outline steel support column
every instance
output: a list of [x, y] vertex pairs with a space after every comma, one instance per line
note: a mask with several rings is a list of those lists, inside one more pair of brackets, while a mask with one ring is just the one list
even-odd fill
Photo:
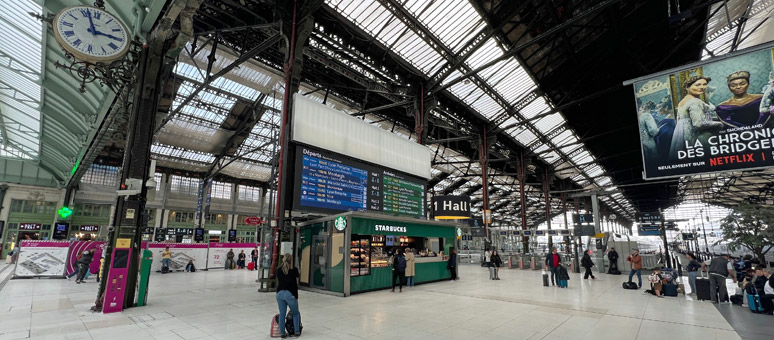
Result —
[[[303, 68], [303, 60], [304, 46], [314, 27], [314, 17], [310, 15], [302, 15], [300, 23], [297, 17], [299, 13], [299, 0], [294, 0], [289, 12], [284, 14], [289, 14], [290, 27], [283, 27], [283, 34], [288, 37], [287, 42], [286, 57], [284, 66], [285, 86], [279, 142], [281, 146], [278, 156], [278, 163], [275, 214], [272, 224], [273, 238], [271, 267], [269, 271], [269, 278], [273, 279], [279, 258], [279, 246], [281, 230], [285, 228], [289, 212], [287, 201], [288, 196], [286, 188], [291, 188], [293, 179], [291, 166], [292, 162], [290, 151], [290, 124], [293, 112], [293, 95], [298, 91], [301, 80], [301, 72]], [[307, 6], [308, 14], [312, 13], [317, 9]], [[321, 2], [309, 1], [314, 6], [320, 7]]]
[[[550, 187], [549, 189], [550, 183], [548, 169], [546, 169], [544, 175], [543, 183], [543, 187], [545, 202], [545, 208], [547, 229], [551, 231], [551, 224], [550, 203], [550, 199], [549, 195]], [[549, 233], [548, 238], [548, 248], [550, 252], [553, 245], [552, 237]]]
[[[520, 153], [520, 159], [517, 170], [518, 173], [517, 178], [519, 182], [520, 201], [520, 205], [522, 226], [522, 230], [526, 230], [527, 228], [526, 212], [525, 183], [525, 173], [524, 158], [524, 154], [523, 149]], [[529, 253], [529, 244], [528, 237], [522, 235], [523, 251], [525, 253]]]
[[[486, 236], [485, 240], [490, 237], [488, 233], [489, 221], [491, 218], [491, 211], [487, 212], [489, 206], [488, 203], [488, 181], [487, 176], [488, 170], [487, 166], [488, 160], [488, 145], [486, 131], [486, 126], [482, 130], [482, 141], [480, 144], [480, 150], [479, 159], [482, 171], [482, 198], [483, 202], [482, 209], [482, 214], [485, 232], [484, 235]], [[490, 245], [492, 244], [493, 238], [489, 238]]]

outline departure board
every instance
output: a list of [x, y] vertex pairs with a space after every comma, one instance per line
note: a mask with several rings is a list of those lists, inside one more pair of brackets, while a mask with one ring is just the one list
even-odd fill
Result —
[[296, 182], [294, 194], [294, 210], [313, 211], [334, 213], [344, 211], [370, 211], [418, 217], [424, 217], [425, 195], [426, 181], [419, 178], [369, 164], [333, 153], [299, 145], [296, 149]]

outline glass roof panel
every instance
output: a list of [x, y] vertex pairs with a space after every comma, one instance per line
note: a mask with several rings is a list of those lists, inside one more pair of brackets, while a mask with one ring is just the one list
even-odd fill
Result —
[[41, 118], [40, 107], [43, 93], [39, 81], [42, 70], [43, 42], [43, 24], [27, 13], [42, 13], [42, 7], [33, 1], [19, 0], [5, 0], [0, 8], [0, 36], [4, 37], [0, 41], [0, 122], [3, 126], [4, 133], [0, 134], [0, 156], [38, 159], [40, 148]]
[[525, 118], [530, 119], [542, 113], [548, 112], [551, 108], [543, 96], [537, 98], [524, 107], [521, 111]]
[[565, 123], [563, 117], [558, 113], [553, 113], [538, 120], [534, 123], [535, 127], [542, 133], [547, 134], [559, 126]]

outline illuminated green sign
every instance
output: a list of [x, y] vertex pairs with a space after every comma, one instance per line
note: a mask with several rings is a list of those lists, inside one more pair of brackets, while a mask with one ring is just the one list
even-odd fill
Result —
[[58, 211], [59, 216], [63, 219], [67, 219], [68, 217], [72, 215], [73, 211], [69, 207], [63, 206]]

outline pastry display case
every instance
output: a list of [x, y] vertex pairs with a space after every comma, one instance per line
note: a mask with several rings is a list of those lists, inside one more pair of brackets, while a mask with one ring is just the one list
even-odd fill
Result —
[[350, 276], [356, 276], [369, 275], [370, 273], [371, 262], [370, 255], [371, 253], [370, 236], [366, 236], [352, 235], [350, 254]]

